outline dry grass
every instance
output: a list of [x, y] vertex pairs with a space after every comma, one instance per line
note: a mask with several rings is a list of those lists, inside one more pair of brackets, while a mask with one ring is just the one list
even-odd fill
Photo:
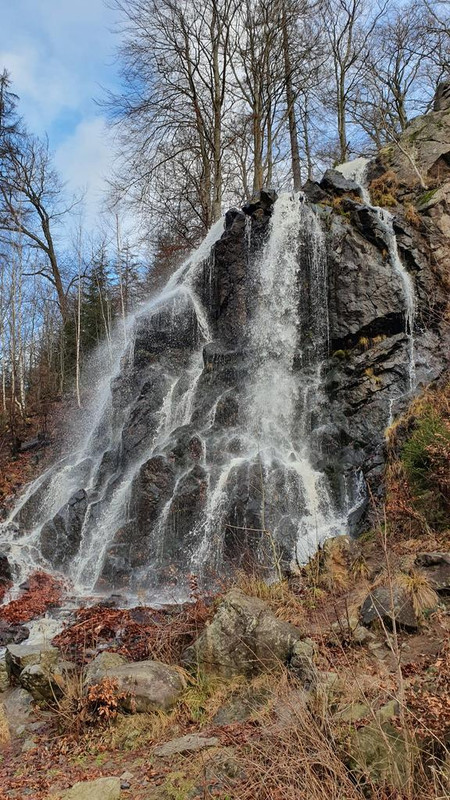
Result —
[[395, 174], [392, 170], [388, 170], [379, 177], [371, 181], [369, 188], [372, 203], [376, 206], [388, 206], [388, 207], [396, 205], [397, 201], [398, 182]]
[[305, 627], [305, 608], [300, 597], [295, 594], [291, 589], [289, 583], [286, 579], [275, 583], [267, 584], [260, 578], [240, 572], [237, 577], [237, 585], [245, 594], [255, 597], [267, 602], [277, 617], [282, 620], [295, 625], [301, 629]]

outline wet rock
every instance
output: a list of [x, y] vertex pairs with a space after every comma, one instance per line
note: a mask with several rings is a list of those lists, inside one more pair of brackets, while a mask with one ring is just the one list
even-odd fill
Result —
[[161, 710], [166, 711], [174, 705], [186, 685], [185, 681], [180, 671], [175, 668], [157, 661], [148, 660], [134, 663], [120, 664], [96, 671], [95, 679], [91, 678], [87, 684], [97, 683], [105, 676], [117, 682], [118, 693], [124, 693], [125, 697], [120, 700], [120, 707], [129, 712], [144, 713]]
[[277, 194], [275, 190], [269, 189], [262, 189], [259, 193], [252, 198], [249, 202], [244, 205], [243, 210], [245, 214], [250, 215], [254, 214], [256, 211], [261, 210], [265, 211], [270, 210], [277, 198]]
[[47, 645], [8, 645], [5, 658], [9, 677], [19, 678], [22, 671], [26, 667], [34, 665], [39, 665], [46, 669], [55, 666], [59, 657], [59, 652], [57, 648]]
[[344, 177], [341, 172], [333, 169], [327, 169], [324, 175], [320, 182], [320, 188], [328, 194], [340, 196], [347, 194], [352, 194], [361, 195], [361, 190], [358, 184], [351, 180]]
[[295, 627], [276, 618], [267, 605], [261, 600], [247, 596], [239, 590], [233, 590], [225, 596], [212, 620], [207, 626], [194, 645], [185, 651], [183, 659], [185, 664], [192, 666], [198, 665], [204, 671], [228, 677], [241, 674], [249, 677], [282, 664], [287, 664], [294, 655], [294, 646], [303, 639], [301, 632]]
[[238, 225], [240, 226], [245, 225], [245, 221], [246, 217], [243, 211], [239, 209], [235, 208], [231, 208], [226, 212], [225, 217], [225, 231]]
[[65, 568], [76, 554], [79, 548], [83, 523], [87, 508], [87, 492], [83, 489], [79, 489], [50, 521], [43, 525], [40, 536], [42, 554], [56, 569]]
[[327, 196], [327, 192], [322, 189], [320, 185], [316, 181], [308, 180], [305, 184], [302, 189], [308, 200], [312, 203], [319, 203], [325, 200]]
[[29, 637], [29, 628], [21, 624], [15, 624], [9, 623], [3, 620], [0, 620], [0, 647], [3, 647], [9, 644], [19, 644], [24, 641]]
[[7, 557], [4, 553], [0, 552], [0, 585], [4, 585], [10, 583], [12, 580], [12, 569]]
[[364, 602], [361, 609], [361, 619], [364, 625], [370, 625], [379, 621], [392, 625], [393, 619], [400, 626], [410, 630], [415, 630], [418, 626], [418, 622], [411, 597], [405, 590], [395, 584], [392, 588], [392, 598], [390, 588], [386, 586], [380, 586], [372, 590]]
[[419, 554], [415, 559], [415, 563], [421, 570], [426, 577], [432, 588], [439, 593], [446, 594], [450, 593], [450, 553], [446, 552], [431, 552]]
[[199, 734], [188, 734], [160, 745], [153, 750], [153, 755], [165, 758], [169, 758], [179, 754], [194, 753], [204, 749], [219, 746], [220, 740], [216, 737], [206, 737]]
[[120, 778], [116, 777], [105, 777], [90, 781], [85, 781], [76, 783], [68, 790], [61, 795], [61, 800], [119, 800], [121, 792]]

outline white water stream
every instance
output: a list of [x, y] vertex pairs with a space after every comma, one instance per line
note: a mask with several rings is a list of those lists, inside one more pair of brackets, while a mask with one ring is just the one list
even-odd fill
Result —
[[[31, 485], [8, 519], [0, 532], [0, 545], [16, 565], [19, 580], [38, 565], [47, 566], [40, 549], [41, 530], [82, 486], [87, 492], [87, 505], [79, 548], [66, 570], [79, 593], [94, 591], [102, 575], [105, 559], [118, 534], [131, 524], [130, 503], [133, 486], [142, 466], [154, 455], [165, 459], [165, 449], [184, 429], [191, 427], [201, 450], [196, 462], [197, 475], [203, 476], [206, 497], [188, 534], [182, 568], [184, 574], [220, 572], [226, 545], [226, 534], [238, 514], [237, 534], [261, 534], [255, 557], [262, 562], [268, 549], [286, 546], [297, 561], [303, 563], [326, 538], [346, 532], [348, 507], [337, 508], [326, 475], [317, 468], [312, 445], [312, 430], [317, 426], [324, 400], [322, 389], [322, 364], [328, 353], [327, 266], [324, 235], [318, 213], [298, 194], [285, 194], [276, 201], [271, 218], [267, 240], [262, 250], [253, 254], [251, 221], [243, 229], [250, 278], [254, 281], [253, 310], [245, 332], [245, 370], [241, 384], [227, 388], [221, 385], [199, 423], [191, 423], [204, 376], [202, 347], [213, 338], [208, 311], [195, 291], [196, 281], [223, 229], [223, 220], [216, 223], [199, 248], [172, 277], [162, 292], [129, 317], [108, 349], [108, 360], [98, 353], [97, 361], [106, 369], [86, 413], [87, 429], [74, 453]], [[164, 392], [157, 411], [152, 435], [143, 440], [133, 457], [124, 458], [123, 432], [136, 395], [118, 405], [113, 400], [115, 382], [127, 377], [126, 369], [139, 337], [139, 325], [168, 314], [172, 332], [191, 316], [200, 335], [187, 365], [164, 376]], [[149, 575], [167, 569], [167, 548], [179, 534], [177, 496], [192, 473], [192, 465], [183, 463], [175, 474], [172, 497], [163, 503], [150, 532], [153, 556], [136, 573], [135, 580], [149, 581]], [[238, 393], [239, 416], [230, 429], [217, 428], [215, 420], [218, 405], [231, 390]], [[28, 504], [39, 489], [42, 496], [36, 499], [32, 516]], [[403, 270], [401, 263], [394, 265], [394, 244], [391, 255], [394, 269]], [[210, 294], [214, 262], [209, 261]], [[409, 316], [410, 335], [412, 340], [413, 316]]]
[[394, 228], [394, 217], [387, 209], [372, 205], [370, 194], [367, 184], [367, 170], [370, 160], [365, 158], [359, 158], [335, 167], [346, 178], [352, 180], [360, 187], [363, 202], [373, 210], [377, 215], [384, 234], [390, 262], [393, 270], [400, 279], [403, 288], [404, 304], [405, 332], [408, 338], [408, 362], [409, 390], [413, 392], [416, 382], [414, 332], [415, 308], [415, 295], [413, 282], [411, 276], [404, 266], [399, 254], [397, 240]]

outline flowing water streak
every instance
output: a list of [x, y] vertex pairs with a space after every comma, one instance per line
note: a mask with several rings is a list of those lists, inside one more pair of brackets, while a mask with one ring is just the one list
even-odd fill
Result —
[[[63, 464], [54, 466], [31, 484], [4, 524], [0, 526], [0, 542], [14, 559], [20, 581], [44, 559], [40, 555], [40, 533], [43, 525], [57, 513], [80, 487], [79, 467], [89, 460], [91, 467], [85, 484], [88, 494], [95, 484], [103, 457], [113, 440], [120, 440], [121, 428], [111, 431], [111, 382], [120, 374], [122, 361], [133, 338], [138, 317], [155, 314], [174, 298], [184, 298], [193, 307], [199, 331], [204, 340], [208, 340], [210, 336], [206, 315], [192, 287], [198, 270], [223, 232], [224, 222], [222, 218], [216, 222], [198, 248], [171, 277], [160, 293], [141, 305], [120, 325], [113, 340], [102, 346], [94, 356], [93, 374], [102, 376], [85, 411], [86, 429], [82, 437], [78, 439], [75, 451]], [[80, 549], [71, 566], [71, 576], [80, 592], [92, 590], [100, 574], [103, 557], [112, 538], [120, 526], [124, 523], [133, 479], [151, 452], [153, 442], [149, 442], [148, 450], [121, 475], [111, 495], [108, 488], [109, 482], [117, 476], [110, 476], [101, 493], [89, 505], [84, 524]], [[48, 484], [33, 525], [26, 528], [12, 541], [12, 527], [19, 513], [46, 480]], [[172, 397], [166, 397], [161, 408], [161, 419], [157, 429], [160, 434], [167, 423]], [[99, 517], [94, 513], [100, 499], [104, 504]], [[169, 387], [169, 395], [173, 394], [174, 384]], [[107, 345], [108, 358], [102, 353]], [[190, 409], [189, 396], [186, 412]], [[101, 368], [94, 369], [97, 361]], [[109, 368], [105, 372], [105, 363]]]
[[[328, 351], [327, 279], [325, 241], [317, 214], [300, 194], [282, 195], [276, 202], [272, 217], [269, 240], [259, 263], [260, 294], [257, 312], [251, 326], [250, 342], [259, 366], [255, 370], [249, 397], [249, 426], [257, 442], [261, 460], [270, 468], [275, 460], [282, 463], [286, 472], [297, 475], [299, 491], [304, 500], [304, 512], [298, 511], [296, 558], [304, 562], [325, 539], [345, 530], [345, 520], [336, 514], [327, 484], [326, 477], [312, 466], [309, 452], [310, 402], [317, 404], [320, 391], [320, 366]], [[294, 368], [300, 350], [302, 357], [302, 368], [300, 372]], [[299, 403], [299, 392], [308, 402]]]
[[[245, 467], [249, 476], [260, 468], [261, 476], [261, 520], [265, 520], [276, 499], [276, 476], [283, 475], [284, 486], [289, 486], [285, 499], [288, 508], [281, 510], [281, 520], [289, 517], [297, 531], [295, 559], [304, 563], [326, 538], [346, 531], [345, 519], [335, 513], [325, 475], [313, 467], [309, 456], [310, 404], [317, 406], [321, 380], [320, 366], [328, 351], [328, 326], [325, 240], [317, 214], [299, 193], [281, 195], [276, 202], [271, 217], [268, 239], [262, 253], [257, 254], [249, 266], [254, 272], [257, 297], [254, 315], [249, 327], [248, 353], [252, 363], [251, 376], [245, 398], [245, 438], [241, 438], [242, 454], [225, 463], [209, 495], [200, 547], [194, 559], [193, 570], [206, 563], [210, 566], [220, 562], [221, 544], [218, 540], [218, 531], [223, 537], [223, 517], [228, 508], [227, 500], [233, 481], [244, 479]], [[271, 536], [283, 526], [275, 521]], [[302, 497], [302, 508], [295, 500]]]
[[399, 255], [397, 240], [394, 228], [393, 215], [386, 209], [372, 205], [367, 183], [367, 169], [370, 159], [360, 158], [340, 165], [336, 169], [345, 177], [357, 183], [361, 190], [363, 202], [373, 210], [377, 215], [384, 233], [391, 266], [400, 279], [402, 284], [405, 307], [405, 332], [408, 338], [409, 382], [410, 392], [414, 389], [416, 384], [414, 330], [415, 308], [415, 297], [414, 286], [411, 276], [404, 266]]

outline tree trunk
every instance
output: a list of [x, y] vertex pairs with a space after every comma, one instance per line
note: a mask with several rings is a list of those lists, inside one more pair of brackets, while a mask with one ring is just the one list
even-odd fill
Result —
[[302, 183], [301, 176], [301, 167], [297, 131], [297, 127], [295, 111], [295, 97], [292, 82], [292, 68], [289, 50], [289, 36], [287, 26], [286, 10], [284, 0], [282, 6], [282, 23], [283, 45], [285, 81], [286, 98], [290, 143], [293, 184], [294, 191], [300, 191]]

